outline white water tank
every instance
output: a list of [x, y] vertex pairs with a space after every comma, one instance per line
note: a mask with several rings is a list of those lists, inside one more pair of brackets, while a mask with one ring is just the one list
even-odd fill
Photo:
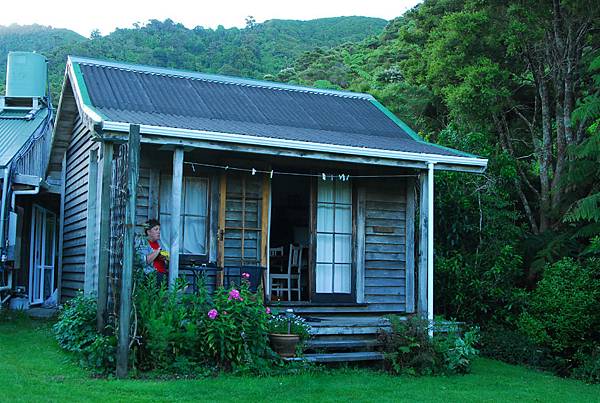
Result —
[[40, 98], [46, 96], [47, 80], [47, 61], [45, 57], [39, 54], [30, 52], [9, 52], [7, 62], [6, 89], [6, 97], [23, 98]]

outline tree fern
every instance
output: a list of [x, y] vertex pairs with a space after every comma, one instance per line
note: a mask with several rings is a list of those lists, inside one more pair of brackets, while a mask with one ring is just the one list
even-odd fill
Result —
[[574, 236], [578, 238], [584, 237], [590, 240], [588, 247], [584, 250], [584, 254], [592, 254], [598, 251], [600, 231], [600, 96], [600, 55], [593, 59], [590, 66], [590, 71], [594, 73], [593, 80], [596, 87], [593, 93], [585, 97], [573, 113], [573, 120], [578, 121], [590, 121], [587, 131], [588, 137], [580, 144], [570, 149], [570, 154], [572, 161], [572, 166], [567, 180], [585, 190], [585, 196], [575, 201], [565, 216], [563, 221], [581, 224]]

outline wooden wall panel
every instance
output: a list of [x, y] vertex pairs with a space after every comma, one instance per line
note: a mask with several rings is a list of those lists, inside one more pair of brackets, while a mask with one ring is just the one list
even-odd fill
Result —
[[61, 298], [70, 298], [75, 296], [79, 290], [84, 289], [87, 217], [89, 150], [98, 148], [98, 143], [92, 141], [90, 132], [77, 115], [66, 155], [66, 164], [65, 193], [63, 223], [63, 249], [57, 253], [62, 253], [62, 267]]

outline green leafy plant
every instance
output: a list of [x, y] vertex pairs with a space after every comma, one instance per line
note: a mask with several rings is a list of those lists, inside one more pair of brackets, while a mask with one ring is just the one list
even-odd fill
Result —
[[600, 266], [600, 259], [590, 259], [581, 263], [572, 259], [564, 259], [547, 267], [537, 287], [531, 294], [526, 312], [521, 315], [519, 323], [520, 329], [538, 344], [547, 346], [557, 353], [572, 351], [596, 339], [600, 317], [597, 308], [600, 304], [600, 282], [598, 276], [598, 270]]
[[479, 337], [479, 328], [468, 330], [462, 338], [456, 328], [448, 328], [447, 324], [434, 324], [434, 329], [438, 329], [432, 338], [429, 334], [430, 326], [428, 321], [415, 317], [404, 320], [397, 316], [391, 314], [388, 318], [391, 326], [390, 331], [380, 331], [379, 340], [382, 344], [386, 365], [389, 371], [395, 374], [419, 375], [458, 374], [470, 372], [472, 360], [478, 355], [478, 351], [475, 347]]
[[433, 374], [436, 366], [436, 356], [433, 344], [428, 334], [429, 325], [427, 321], [416, 317], [404, 320], [394, 314], [387, 317], [390, 321], [391, 331], [381, 331], [378, 338], [382, 345], [387, 369], [392, 373], [401, 375], [405, 374], [410, 375], [428, 375]]
[[255, 370], [261, 372], [266, 371], [271, 360], [275, 357], [268, 345], [268, 315], [264, 306], [260, 286], [255, 294], [249, 291], [249, 281], [242, 281], [240, 288], [218, 289], [215, 293], [212, 308], [205, 313], [201, 320], [200, 329], [200, 335], [207, 359], [216, 364], [219, 368], [238, 371]]
[[102, 373], [113, 371], [115, 364], [116, 338], [111, 335], [102, 335], [96, 331], [96, 302], [94, 298], [84, 296], [81, 292], [75, 297], [65, 304], [53, 329], [58, 343], [62, 348], [75, 354], [79, 359], [82, 365]]
[[479, 352], [475, 347], [479, 340], [479, 328], [476, 327], [469, 330], [461, 337], [457, 331], [453, 331], [446, 333], [437, 333], [433, 339], [434, 348], [439, 355], [443, 356], [444, 367], [445, 372], [452, 374], [462, 374], [470, 372], [472, 360], [477, 356]]

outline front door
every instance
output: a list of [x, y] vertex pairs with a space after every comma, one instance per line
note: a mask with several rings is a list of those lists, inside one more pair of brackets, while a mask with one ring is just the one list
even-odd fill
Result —
[[30, 303], [34, 304], [43, 303], [45, 299], [51, 295], [54, 288], [54, 267], [56, 243], [56, 214], [34, 204], [32, 212], [30, 264], [29, 287], [29, 293]]
[[352, 239], [353, 218], [352, 209], [352, 187], [349, 181], [328, 180], [324, 181], [319, 180], [317, 185], [316, 200], [316, 248], [314, 270], [313, 302], [350, 302], [354, 300], [353, 290]]
[[218, 262], [220, 267], [251, 265], [249, 266], [265, 265], [265, 258], [263, 234], [265, 229], [263, 216], [264, 208], [264, 184], [262, 179], [256, 176], [244, 175], [222, 175], [220, 189], [219, 230], [218, 247], [219, 251]]

